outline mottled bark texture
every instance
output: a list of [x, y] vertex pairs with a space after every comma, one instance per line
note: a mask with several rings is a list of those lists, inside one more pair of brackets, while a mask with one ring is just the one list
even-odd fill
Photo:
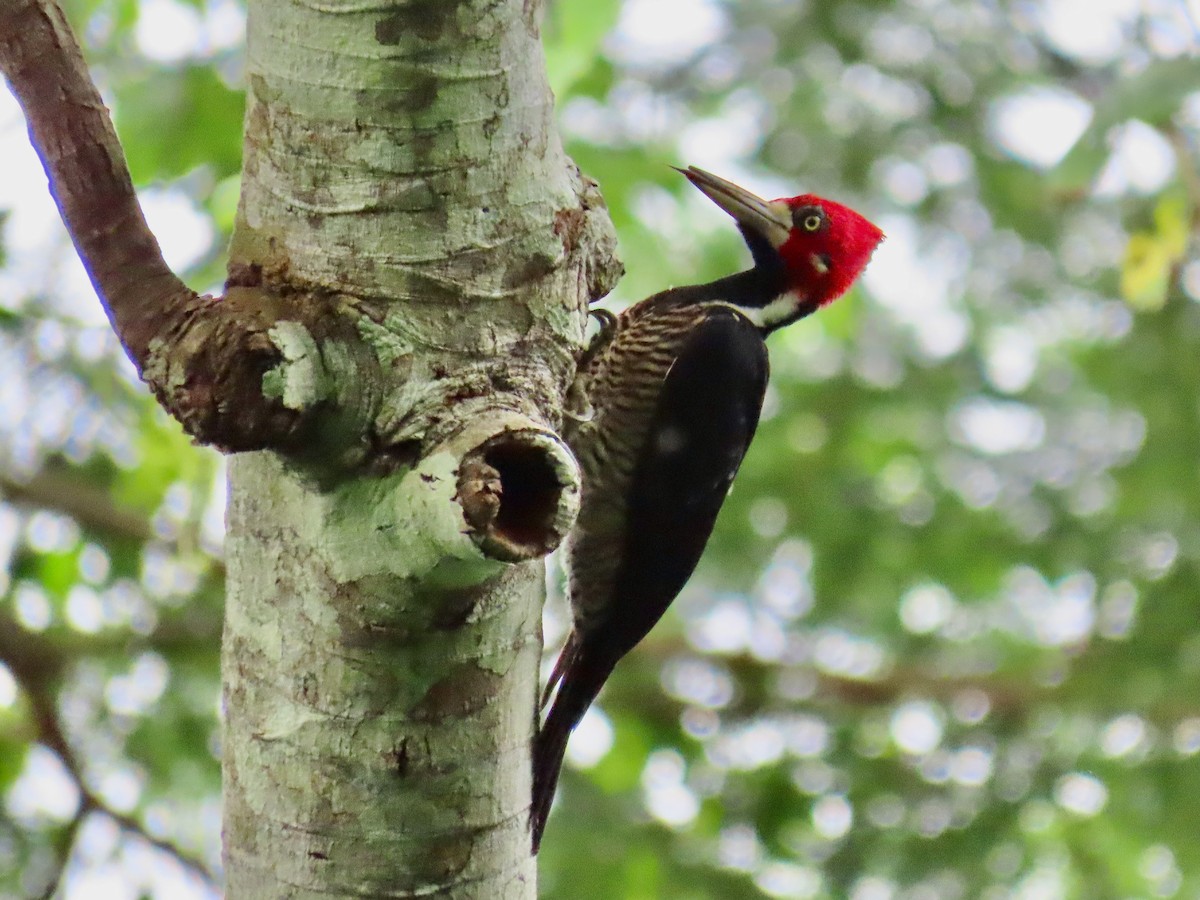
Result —
[[0, 65], [21, 102], [60, 209], [119, 338], [163, 405], [200, 441], [240, 453], [231, 461], [225, 642], [225, 824], [228, 898], [392, 897], [531, 898], [536, 894], [528, 831], [529, 743], [534, 722], [544, 555], [567, 533], [578, 507], [579, 469], [555, 431], [592, 302], [619, 276], [610, 224], [596, 189], [563, 154], [554, 127], [540, 44], [538, 0], [257, 0], [249, 3], [243, 192], [224, 297], [197, 297], [167, 268], [140, 211], [110, 122], [55, 0], [6, 0], [0, 7]]
[[553, 126], [534, 2], [276, 2], [249, 6], [248, 99], [242, 207], [232, 249], [233, 271], [298, 305], [328, 303], [355, 325], [357, 342], [325, 341], [294, 325], [275, 335], [292, 369], [271, 383], [292, 407], [331, 400], [363, 438], [337, 444], [340, 455], [368, 475], [330, 480], [325, 465], [299, 465], [270, 452], [238, 456], [231, 465], [226, 642], [226, 866], [230, 898], [393, 897], [533, 898], [536, 894], [528, 831], [529, 757], [540, 645], [541, 563], [506, 563], [546, 553], [573, 521], [579, 474], [553, 430], [584, 334], [587, 303], [607, 290], [616, 274], [610, 227], [596, 192], [564, 156]]

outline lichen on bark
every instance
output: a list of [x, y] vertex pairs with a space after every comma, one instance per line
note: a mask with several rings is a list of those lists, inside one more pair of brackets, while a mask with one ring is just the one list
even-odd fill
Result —
[[250, 1], [243, 187], [224, 295], [200, 296], [168, 269], [141, 213], [114, 129], [56, 0], [13, 0], [0, 6], [0, 65], [25, 111], [56, 202], [118, 337], [157, 398], [197, 440], [231, 453], [226, 623], [223, 649], [226, 895], [231, 898], [419, 896], [529, 898], [536, 894], [526, 819], [543, 579], [540, 560], [569, 529], [578, 505], [579, 469], [555, 430], [585, 331], [587, 304], [606, 293], [620, 273], [610, 224], [595, 186], [562, 154], [539, 41], [537, 0]]
[[263, 287], [299, 306], [331, 302], [357, 341], [346, 372], [361, 385], [329, 387], [322, 338], [289, 325], [271, 332], [287, 367], [267, 380], [285, 404], [329, 403], [356, 411], [341, 433], [315, 435], [358, 465], [331, 470], [302, 455], [245, 454], [230, 465], [229, 607], [225, 650], [227, 857], [230, 897], [425, 896], [533, 898], [536, 894], [526, 817], [529, 799], [528, 744], [535, 716], [543, 575], [540, 560], [571, 524], [578, 499], [578, 468], [555, 432], [592, 301], [608, 290], [618, 273], [610, 225], [596, 190], [565, 157], [553, 128], [534, 3], [477, 1], [457, 4], [250, 3], [245, 177], [233, 258], [235, 269], [260, 273]]

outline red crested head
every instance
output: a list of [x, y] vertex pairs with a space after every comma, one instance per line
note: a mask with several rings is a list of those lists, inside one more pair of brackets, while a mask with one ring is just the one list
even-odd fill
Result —
[[777, 249], [784, 262], [796, 290], [807, 295], [809, 301], [819, 307], [831, 302], [844, 294], [863, 271], [885, 235], [878, 227], [849, 207], [811, 194], [773, 201], [770, 205], [783, 204], [789, 209], [792, 224], [787, 237]]
[[879, 228], [849, 207], [811, 194], [767, 201], [726, 180], [695, 167], [680, 171], [700, 190], [736, 220], [754, 258], [756, 270], [776, 273], [775, 289], [743, 298], [738, 306], [754, 322], [769, 331], [800, 318], [843, 295], [863, 271], [884, 235]]

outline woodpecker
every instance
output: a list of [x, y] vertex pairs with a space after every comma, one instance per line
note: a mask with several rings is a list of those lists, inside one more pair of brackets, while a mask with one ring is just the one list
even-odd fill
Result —
[[565, 545], [573, 628], [547, 684], [543, 707], [557, 685], [557, 694], [533, 747], [532, 848], [537, 853], [569, 737], [618, 661], [648, 633], [686, 583], [698, 563], [720, 509], [757, 426], [768, 377], [767, 335], [808, 315], [844, 294], [866, 265], [884, 233], [854, 210], [810, 194], [770, 201], [696, 167], [676, 170], [735, 220], [754, 260], [752, 269], [710, 283], [670, 289], [647, 298], [617, 316], [600, 310], [601, 329], [580, 360], [572, 393], [585, 406], [563, 429], [583, 473], [582, 509]]

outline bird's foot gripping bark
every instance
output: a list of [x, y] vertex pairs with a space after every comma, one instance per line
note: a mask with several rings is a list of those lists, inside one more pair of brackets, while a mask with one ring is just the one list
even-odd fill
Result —
[[591, 421], [595, 414], [586, 389], [587, 373], [592, 362], [603, 349], [611, 343], [617, 332], [618, 316], [610, 311], [599, 308], [589, 309], [589, 314], [597, 320], [600, 327], [577, 362], [577, 375], [568, 390], [564, 403], [564, 414], [570, 419], [579, 423]]

